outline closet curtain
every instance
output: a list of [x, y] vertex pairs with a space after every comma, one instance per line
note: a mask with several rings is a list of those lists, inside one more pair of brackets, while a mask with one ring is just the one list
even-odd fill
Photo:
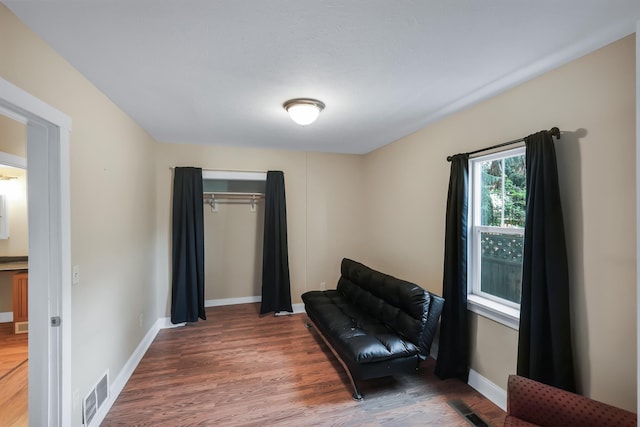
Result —
[[469, 368], [469, 331], [467, 315], [467, 232], [468, 198], [468, 154], [459, 154], [452, 157], [446, 216], [443, 294], [445, 301], [441, 318], [438, 355], [435, 370], [436, 375], [441, 379], [458, 378], [467, 381]]
[[260, 314], [283, 311], [292, 312], [288, 255], [286, 205], [284, 175], [282, 171], [267, 171], [265, 196], [264, 231], [263, 254], [262, 283], [262, 294]]
[[553, 139], [549, 132], [542, 131], [525, 138], [526, 148], [526, 183], [527, 193], [522, 285], [517, 368], [517, 374], [569, 391], [575, 391], [571, 338], [569, 288], [567, 255], [558, 181], [556, 157]]
[[174, 171], [172, 223], [172, 283], [171, 322], [175, 324], [185, 322], [195, 322], [200, 318], [206, 320], [204, 301], [204, 230], [202, 169], [189, 167], [176, 167]]

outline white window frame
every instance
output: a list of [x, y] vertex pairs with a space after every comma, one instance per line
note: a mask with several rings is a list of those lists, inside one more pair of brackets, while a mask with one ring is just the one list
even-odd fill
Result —
[[484, 226], [480, 226], [481, 210], [480, 202], [481, 186], [481, 169], [477, 165], [484, 162], [525, 154], [527, 148], [523, 146], [469, 159], [469, 191], [468, 234], [468, 266], [467, 270], [468, 274], [467, 283], [468, 289], [467, 309], [518, 331], [520, 314], [520, 305], [484, 292], [480, 291], [480, 267], [481, 263], [480, 238], [482, 232], [493, 232], [504, 234], [524, 235], [524, 228]]

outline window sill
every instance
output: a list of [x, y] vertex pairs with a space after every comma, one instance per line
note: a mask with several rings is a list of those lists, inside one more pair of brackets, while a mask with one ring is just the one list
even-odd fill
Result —
[[495, 321], [515, 330], [519, 330], [519, 319], [520, 315], [519, 310], [505, 306], [492, 300], [475, 295], [469, 295], [467, 299], [467, 309], [470, 311]]

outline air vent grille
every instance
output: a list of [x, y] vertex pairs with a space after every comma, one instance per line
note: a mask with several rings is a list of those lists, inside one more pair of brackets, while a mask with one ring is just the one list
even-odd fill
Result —
[[14, 332], [15, 334], [19, 334], [28, 333], [28, 322], [15, 322], [14, 325]]
[[92, 388], [83, 401], [83, 417], [84, 425], [88, 427], [92, 426], [92, 422], [96, 417], [96, 415], [108, 399], [109, 395], [109, 375], [108, 370], [93, 388]]
[[455, 399], [448, 402], [449, 405], [465, 418], [468, 423], [475, 427], [488, 427], [488, 424], [483, 420], [467, 405], [463, 401], [459, 399]]
[[96, 387], [96, 391], [98, 408], [101, 408], [102, 406], [108, 398], [108, 376], [105, 374]]

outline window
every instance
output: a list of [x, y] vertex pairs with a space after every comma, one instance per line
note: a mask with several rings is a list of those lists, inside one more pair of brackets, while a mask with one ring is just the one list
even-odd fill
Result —
[[468, 290], [469, 309], [517, 329], [519, 317], [521, 291], [526, 195], [526, 175], [525, 146], [510, 150], [470, 159], [470, 197]]

